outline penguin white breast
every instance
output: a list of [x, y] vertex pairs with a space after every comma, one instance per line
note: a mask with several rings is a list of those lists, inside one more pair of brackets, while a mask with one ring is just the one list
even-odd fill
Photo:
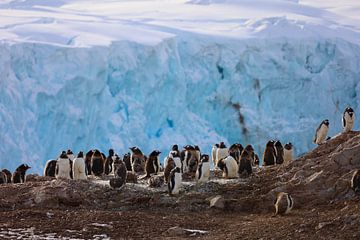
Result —
[[328, 126], [327, 126], [324, 124], [322, 124], [318, 132], [317, 133], [317, 137], [316, 142], [317, 144], [322, 143], [325, 141], [328, 133], [328, 128], [329, 130]]
[[226, 156], [225, 163], [228, 170], [228, 177], [231, 178], [236, 178], [237, 176], [238, 169], [238, 165], [236, 161], [232, 156], [228, 156], [227, 158]]
[[58, 172], [57, 177], [63, 178], [70, 179], [70, 166], [69, 159], [60, 158], [57, 162], [58, 166]]
[[181, 159], [178, 157], [177, 157], [173, 158], [173, 159], [177, 168], [178, 166], [181, 170]]

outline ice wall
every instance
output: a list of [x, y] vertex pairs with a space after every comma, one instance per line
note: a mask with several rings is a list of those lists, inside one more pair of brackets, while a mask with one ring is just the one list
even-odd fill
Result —
[[290, 141], [295, 145], [297, 155], [303, 153], [314, 147], [312, 140], [316, 127], [325, 118], [330, 119], [330, 136], [334, 135], [341, 130], [341, 115], [344, 108], [349, 105], [359, 114], [360, 46], [338, 39], [250, 39], [242, 40], [196, 35], [169, 38], [154, 46], [125, 41], [115, 42], [108, 47], [77, 48], [35, 43], [0, 43], [0, 131], [1, 135], [0, 156], [0, 168], [14, 169], [22, 162], [27, 162], [33, 167], [31, 171], [40, 173], [46, 160], [57, 157], [61, 150], [70, 148], [76, 151], [97, 147], [104, 151], [111, 147], [122, 155], [133, 145], [139, 146], [147, 155], [155, 148], [166, 154], [172, 144], [197, 144], [208, 154], [212, 144], [221, 140], [231, 143], [253, 144], [260, 155], [266, 142], [272, 137], [285, 142]]

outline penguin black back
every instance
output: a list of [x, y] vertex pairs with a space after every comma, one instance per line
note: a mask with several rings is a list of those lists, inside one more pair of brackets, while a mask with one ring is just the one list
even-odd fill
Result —
[[267, 142], [266, 147], [264, 151], [263, 160], [263, 165], [266, 166], [270, 165], [274, 165], [276, 160], [275, 150], [274, 141], [271, 140]]
[[275, 142], [274, 146], [276, 151], [275, 150], [276, 154], [276, 164], [282, 164], [284, 161], [284, 150], [281, 142], [279, 140]]
[[123, 160], [126, 166], [127, 171], [132, 171], [132, 169], [130, 157], [130, 153], [126, 153], [125, 155], [124, 153]]
[[6, 176], [7, 183], [11, 183], [12, 181], [12, 176], [11, 172], [7, 169], [3, 169], [2, 171]]
[[91, 165], [91, 159], [94, 152], [92, 151], [94, 150], [90, 150], [86, 153], [85, 158], [85, 162], [87, 175], [91, 175], [92, 174]]
[[108, 157], [106, 157], [104, 164], [104, 172], [107, 176], [111, 171], [112, 173], [112, 167], [114, 154], [114, 150], [113, 149], [109, 149], [109, 153]]
[[15, 171], [12, 176], [12, 182], [15, 183], [24, 183], [25, 181], [25, 175], [27, 170], [31, 168], [32, 167], [30, 167], [26, 164], [21, 164]]
[[103, 157], [100, 151], [99, 150], [95, 150], [91, 158], [91, 169], [92, 173], [96, 176], [101, 176], [99, 175], [103, 174], [103, 161], [104, 163]]
[[44, 172], [44, 176], [55, 177], [55, 172], [56, 168], [57, 160], [53, 160], [55, 159], [47, 161]]
[[160, 169], [159, 162], [159, 155], [161, 152], [157, 150], [154, 150], [149, 156], [150, 157], [146, 160], [145, 169], [147, 178], [148, 177], [150, 177], [150, 174], [154, 173], [158, 173]]

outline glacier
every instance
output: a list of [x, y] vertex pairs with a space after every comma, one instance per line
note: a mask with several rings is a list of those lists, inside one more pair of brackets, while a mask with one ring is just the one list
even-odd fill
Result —
[[[227, 145], [238, 141], [244, 145], [252, 144], [260, 157], [268, 139], [280, 139], [283, 143], [292, 141], [297, 156], [315, 147], [312, 140], [317, 127], [324, 118], [330, 119], [330, 137], [341, 131], [342, 110], [351, 105], [356, 113], [360, 112], [359, 102], [360, 54], [359, 31], [347, 27], [332, 29], [283, 16], [234, 20], [251, 34], [246, 36], [232, 32], [221, 34], [222, 29], [210, 35], [211, 29], [189, 30], [189, 26], [203, 25], [199, 19], [190, 24], [180, 20], [176, 26], [164, 25], [163, 19], [146, 19], [147, 24], [121, 21], [120, 29], [123, 33], [102, 30], [102, 23], [94, 23], [94, 29], [88, 30], [81, 22], [59, 19], [47, 16], [49, 8], [63, 11], [67, 8], [72, 9], [70, 1], [63, 0], [46, 7], [33, 6], [34, 1], [27, 1], [25, 5], [18, 1], [12, 1], [0, 7], [0, 11], [11, 11], [7, 8], [13, 3], [12, 10], [20, 11], [24, 8], [44, 12], [46, 16], [32, 16], [30, 21], [13, 17], [4, 17], [15, 25], [9, 24], [0, 31], [0, 127], [1, 138], [0, 153], [0, 168], [15, 169], [22, 161], [32, 166], [31, 172], [41, 173], [46, 160], [56, 158], [62, 150], [70, 148], [75, 152], [92, 148], [98, 148], [105, 152], [110, 148], [121, 154], [127, 153], [130, 146], [138, 146], [147, 154], [156, 149], [162, 150], [162, 158], [167, 154], [172, 144], [198, 144], [204, 153], [210, 153], [212, 144], [223, 140]], [[198, 5], [202, 8], [231, 5], [236, 1], [181, 1], [181, 6]], [[69, 34], [68, 26], [89, 32], [76, 35]], [[285, 5], [295, 8], [299, 1], [283, 1]], [[101, 31], [101, 37], [88, 34]], [[90, 6], [78, 5], [76, 9]], [[223, 24], [217, 18], [215, 23]], [[355, 130], [359, 127], [356, 121]]]

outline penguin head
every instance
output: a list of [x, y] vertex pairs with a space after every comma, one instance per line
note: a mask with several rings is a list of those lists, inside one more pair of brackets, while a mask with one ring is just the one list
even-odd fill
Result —
[[155, 151], [151, 152], [150, 156], [157, 157], [161, 152], [157, 150], [153, 150]]
[[226, 148], [226, 146], [224, 142], [220, 142], [220, 143], [219, 147], [222, 148]]
[[68, 156], [66, 152], [64, 151], [62, 151], [59, 158], [68, 158]]
[[190, 145], [187, 145], [183, 147], [185, 150], [194, 150], [194, 147]]
[[327, 126], [329, 126], [329, 121], [330, 120], [326, 119], [321, 123], [324, 124]]
[[32, 168], [26, 164], [21, 164], [16, 170], [16, 171], [25, 172], [29, 169]]
[[284, 147], [286, 150], [291, 150], [292, 148], [293, 147], [291, 142], [287, 143], [284, 145]]
[[68, 149], [66, 153], [68, 155], [69, 155], [73, 154], [72, 150]]
[[93, 156], [101, 156], [101, 152], [97, 149], [96, 148], [93, 152]]
[[282, 143], [278, 140], [277, 140], [274, 145], [277, 147], [282, 147]]
[[272, 140], [269, 140], [266, 145], [266, 147], [274, 147], [274, 143], [276, 143]]
[[348, 113], [351, 118], [354, 114], [354, 110], [350, 107], [347, 107], [344, 112], [345, 113], [343, 114]]
[[134, 154], [142, 154], [141, 150], [137, 147], [133, 147], [129, 148]]
[[172, 146], [172, 151], [178, 151], [178, 145], [176, 144]]
[[210, 155], [205, 154], [201, 155], [201, 162], [209, 162], [209, 156]]
[[194, 145], [194, 149], [197, 151], [200, 151], [200, 149], [198, 145]]
[[219, 148], [219, 144], [217, 143], [213, 145], [213, 147], [218, 148]]
[[130, 153], [126, 153], [125, 155], [124, 153], [123, 159], [125, 160], [129, 160], [130, 158]]
[[77, 153], [77, 158], [83, 158], [83, 152], [81, 151], [79, 151], [78, 155]]
[[252, 145], [248, 145], [245, 147], [245, 151], [250, 152], [254, 152], [254, 149]]
[[109, 149], [109, 156], [114, 156], [114, 150], [113, 149]]

